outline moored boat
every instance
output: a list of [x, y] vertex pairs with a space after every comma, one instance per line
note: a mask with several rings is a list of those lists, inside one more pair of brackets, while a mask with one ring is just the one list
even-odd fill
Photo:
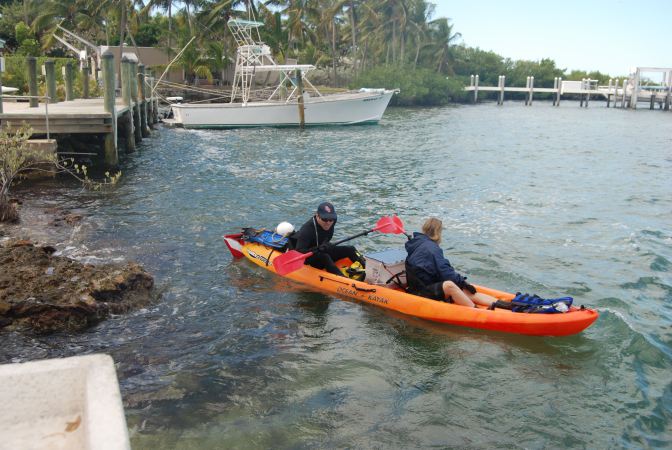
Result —
[[[230, 103], [181, 103], [172, 105], [174, 123], [186, 128], [221, 128], [275, 126], [306, 126], [345, 125], [375, 123], [380, 121], [395, 91], [383, 89], [362, 89], [355, 91], [324, 95], [308, 81], [307, 74], [316, 67], [308, 64], [279, 64], [273, 59], [270, 48], [259, 40], [258, 29], [263, 23], [250, 20], [230, 19], [227, 24], [238, 44], [235, 73], [232, 88]], [[254, 101], [252, 89], [256, 79], [263, 80], [270, 78], [278, 79], [275, 88], [263, 101]], [[303, 103], [302, 108], [298, 102], [300, 96]]]
[[[541, 336], [565, 336], [579, 333], [594, 323], [598, 316], [598, 312], [588, 308], [571, 306], [567, 312], [550, 314], [513, 312], [507, 309], [472, 308], [433, 300], [408, 293], [400, 286], [390, 286], [372, 284], [354, 279], [332, 275], [325, 271], [304, 265], [299, 268], [283, 275], [287, 278], [319, 290], [367, 303], [425, 320], [453, 325], [518, 334]], [[225, 235], [225, 243], [235, 258], [246, 258], [261, 267], [278, 274], [274, 260], [284, 254], [283, 248], [249, 240], [243, 233]], [[503, 301], [510, 301], [515, 298], [514, 294], [476, 285], [477, 290]], [[351, 260], [340, 260], [337, 265], [344, 268], [349, 267]]]

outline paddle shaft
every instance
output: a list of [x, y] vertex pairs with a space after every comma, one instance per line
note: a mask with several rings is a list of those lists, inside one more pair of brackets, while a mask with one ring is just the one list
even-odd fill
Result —
[[364, 236], [374, 231], [378, 228], [372, 228], [374, 229], [367, 230], [354, 235], [349, 237], [344, 238], [333, 243], [332, 245], [338, 245], [354, 239], [359, 237]]
[[[327, 243], [333, 246], [335, 246], [357, 238], [363, 236], [367, 235], [372, 232], [377, 230], [379, 228], [377, 227], [372, 229], [364, 231], [348, 237], [344, 238], [333, 243]], [[319, 250], [319, 246], [312, 250], [304, 254], [306, 255], [305, 259], [315, 254], [315, 252]]]

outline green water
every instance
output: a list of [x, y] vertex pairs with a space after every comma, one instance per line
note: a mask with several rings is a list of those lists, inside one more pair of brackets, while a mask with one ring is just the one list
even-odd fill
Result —
[[[37, 337], [6, 333], [1, 335], [0, 363], [100, 352], [110, 353], [116, 362], [133, 448], [154, 448], [670, 448], [672, 432], [672, 113], [605, 109], [597, 103], [586, 109], [567, 101], [559, 109], [540, 102], [529, 108], [516, 103], [428, 109], [390, 109], [377, 126], [307, 129], [163, 130], [140, 146], [140, 151], [123, 159], [124, 178], [112, 193], [88, 193], [61, 184], [45, 186], [40, 194], [24, 191], [27, 202], [38, 208], [57, 204], [85, 214], [83, 225], [60, 235], [58, 245], [63, 254], [91, 261], [137, 260], [154, 274], [163, 297], [152, 307], [113, 318], [80, 335]], [[444, 219], [444, 250], [453, 264], [473, 282], [510, 291], [534, 292], [544, 296], [573, 295], [576, 303], [599, 309], [600, 317], [593, 326], [577, 336], [558, 338], [527, 337], [432, 324], [316, 292], [271, 275], [245, 261], [233, 261], [220, 237], [244, 226], [271, 227], [286, 219], [299, 227], [323, 199], [334, 203], [339, 213], [336, 238], [370, 228], [380, 216], [397, 212], [411, 232], [430, 214]], [[378, 235], [354, 241], [363, 252], [403, 246], [400, 236]]]

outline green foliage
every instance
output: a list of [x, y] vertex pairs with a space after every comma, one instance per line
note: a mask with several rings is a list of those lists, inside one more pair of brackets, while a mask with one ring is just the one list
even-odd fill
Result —
[[27, 56], [38, 56], [40, 53], [40, 45], [28, 26], [23, 22], [18, 22], [15, 27], [15, 38], [19, 45], [15, 54]]
[[556, 67], [554, 61], [550, 59], [543, 59], [540, 61], [530, 61], [524, 60], [512, 61], [507, 59], [508, 70], [502, 74], [507, 76], [506, 84], [514, 86], [525, 86], [527, 81], [527, 76], [534, 76], [534, 87], [552, 88], [554, 83], [554, 77], [563, 77], [564, 70]]
[[15, 25], [15, 37], [18, 42], [22, 42], [27, 39], [34, 39], [34, 36], [29, 27], [25, 23], [21, 21]]
[[158, 45], [161, 37], [167, 27], [167, 19], [160, 16], [153, 16], [146, 22], [139, 25], [135, 37], [136, 44], [139, 46], [154, 46]]
[[453, 47], [453, 52], [455, 56], [454, 70], [456, 74], [466, 77], [478, 73], [481, 85], [497, 85], [498, 77], [506, 72], [507, 68], [503, 57], [491, 51], [485, 51], [478, 48], [467, 47], [463, 45]]
[[7, 131], [4, 127], [0, 131], [0, 221], [18, 221], [18, 215], [14, 207], [9, 201], [9, 191], [12, 184], [24, 177], [26, 172], [30, 170], [37, 170], [46, 163], [56, 165], [57, 157], [55, 153], [47, 152], [28, 146], [27, 142], [32, 135], [32, 129], [28, 126], [24, 125], [13, 131]]
[[117, 183], [121, 176], [121, 171], [114, 174], [106, 172], [103, 181], [94, 181], [89, 178], [86, 166], [80, 166], [76, 164], [70, 168], [71, 160], [60, 162], [56, 153], [28, 145], [28, 141], [33, 133], [32, 128], [25, 124], [11, 131], [10, 124], [0, 130], [0, 222], [7, 221], [17, 221], [19, 217], [14, 205], [10, 201], [9, 195], [11, 187], [25, 177], [29, 171], [53, 171], [66, 173], [76, 178], [87, 188], [97, 190]]
[[462, 100], [464, 84], [455, 79], [448, 79], [444, 76], [432, 70], [422, 68], [414, 70], [407, 68], [403, 69], [395, 66], [380, 66], [363, 73], [351, 87], [369, 87], [393, 89], [399, 88], [401, 92], [393, 97], [391, 104], [399, 106], [417, 105], [428, 106], [444, 105], [452, 100]]
[[13, 49], [17, 47], [18, 43], [15, 38], [15, 25], [23, 19], [23, 7], [22, 2], [17, 1], [0, 6], [0, 37], [6, 41], [6, 49]]
[[[59, 96], [59, 100], [64, 100], [65, 96], [64, 92], [63, 67], [70, 61], [73, 65], [74, 78], [73, 82], [75, 95], [81, 97], [83, 86], [83, 75], [77, 60], [69, 58], [60, 58], [37, 57], [38, 86], [44, 95], [44, 91], [45, 78], [42, 74], [41, 67], [47, 59], [55, 61], [55, 74]], [[6, 69], [3, 75], [3, 85], [19, 88], [21, 94], [25, 94], [29, 93], [27, 67], [26, 58], [22, 56], [7, 56], [5, 59]], [[90, 75], [89, 88], [90, 97], [102, 96], [102, 91]]]
[[603, 74], [598, 71], [594, 71], [590, 72], [578, 70], [573, 70], [563, 78], [567, 80], [579, 81], [585, 79], [598, 80], [598, 85], [607, 85], [611, 77], [607, 74]]

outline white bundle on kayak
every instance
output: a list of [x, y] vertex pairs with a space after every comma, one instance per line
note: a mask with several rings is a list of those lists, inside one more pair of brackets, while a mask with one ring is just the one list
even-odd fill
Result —
[[283, 221], [277, 225], [276, 230], [275, 228], [275, 233], [282, 236], [288, 236], [289, 234], [293, 233], [295, 229], [293, 225], [289, 222]]

